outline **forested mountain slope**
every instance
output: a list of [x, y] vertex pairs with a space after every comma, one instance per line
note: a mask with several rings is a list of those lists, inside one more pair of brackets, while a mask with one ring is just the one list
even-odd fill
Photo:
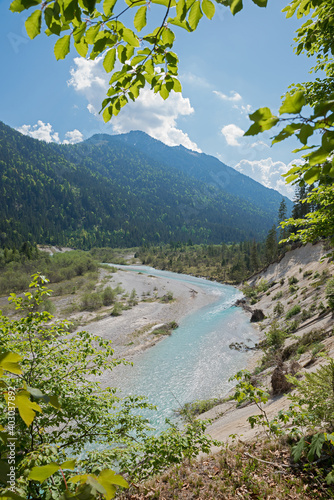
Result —
[[[170, 147], [140, 131], [133, 131], [126, 134], [122, 134], [114, 136], [99, 134], [95, 135], [86, 142], [92, 142], [111, 145], [114, 147], [124, 144], [132, 148], [137, 151], [144, 153], [147, 157], [167, 166], [172, 166], [178, 170], [209, 185], [214, 186], [220, 190], [247, 200], [270, 212], [275, 216], [277, 213], [277, 207], [282, 199], [282, 195], [276, 191], [266, 187], [223, 163], [215, 157], [202, 153], [189, 150], [182, 146]], [[284, 197], [289, 212], [292, 208], [292, 202], [288, 198]]]
[[[78, 145], [66, 145], [48, 144], [23, 135], [0, 122], [0, 246], [18, 245], [25, 240], [33, 242], [76, 246], [83, 248], [94, 246], [127, 246], [174, 241], [210, 242], [214, 243], [236, 241], [263, 237], [275, 221], [279, 203], [282, 198], [277, 192], [277, 203], [263, 211], [261, 204], [250, 203], [248, 199], [237, 196], [202, 181], [177, 167], [173, 160], [167, 165], [167, 154], [161, 163], [125, 141], [123, 136], [97, 136]], [[152, 141], [144, 134], [145, 141]], [[167, 151], [177, 149], [167, 147]], [[265, 191], [274, 192], [261, 187]]]

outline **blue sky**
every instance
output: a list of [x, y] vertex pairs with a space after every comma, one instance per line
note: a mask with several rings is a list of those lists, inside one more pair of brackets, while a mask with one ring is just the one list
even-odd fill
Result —
[[[294, 188], [286, 188], [281, 177], [295, 157], [290, 151], [296, 146], [289, 140], [270, 148], [270, 134], [245, 139], [242, 134], [250, 125], [248, 113], [262, 106], [268, 106], [276, 112], [280, 104], [280, 97], [291, 83], [307, 81], [311, 78], [308, 72], [312, 62], [304, 56], [296, 56], [293, 52], [293, 38], [295, 30], [302, 23], [295, 19], [287, 20], [281, 10], [287, 4], [278, 0], [269, 0], [267, 9], [260, 9], [249, 0], [245, 0], [244, 10], [233, 17], [228, 9], [216, 4], [216, 13], [212, 21], [203, 18], [197, 30], [190, 34], [176, 27], [176, 49], [180, 59], [180, 79], [183, 87], [182, 94], [174, 94], [166, 102], [146, 89], [137, 102], [128, 106], [108, 124], [104, 124], [97, 112], [105, 93], [107, 79], [100, 60], [88, 61], [81, 58], [72, 50], [65, 60], [57, 62], [53, 54], [54, 37], [39, 36], [31, 42], [25, 33], [24, 24], [27, 14], [13, 14], [8, 10], [10, 2], [2, 0], [0, 5], [2, 77], [0, 81], [0, 120], [14, 128], [38, 138], [58, 142], [76, 142], [89, 137], [95, 133], [121, 133], [139, 129], [170, 145], [182, 144], [186, 147], [216, 156], [222, 161], [266, 185], [292, 197]], [[161, 17], [152, 5], [152, 23]]]

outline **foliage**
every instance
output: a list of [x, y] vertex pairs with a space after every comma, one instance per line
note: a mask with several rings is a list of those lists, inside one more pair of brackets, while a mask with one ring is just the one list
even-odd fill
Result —
[[[65, 477], [66, 471], [75, 469], [78, 460], [74, 459], [59, 462], [49, 461], [65, 457], [56, 447], [41, 445], [36, 448], [35, 452], [27, 452], [17, 447], [17, 440], [15, 408], [17, 408], [20, 416], [27, 428], [32, 425], [36, 412], [42, 412], [41, 406], [30, 400], [31, 396], [37, 399], [42, 399], [46, 403], [51, 405], [57, 411], [61, 410], [58, 399], [54, 396], [47, 396], [37, 389], [29, 387], [24, 383], [22, 387], [14, 388], [8, 382], [8, 374], [19, 376], [24, 380], [24, 374], [19, 363], [23, 359], [20, 355], [8, 351], [0, 355], [0, 371], [2, 394], [6, 400], [8, 421], [6, 428], [1, 425], [1, 435], [0, 439], [7, 448], [7, 461], [0, 461], [2, 471], [0, 483], [6, 487], [0, 487], [1, 497], [5, 499], [15, 498], [21, 500], [30, 496], [32, 492], [40, 498], [45, 492], [42, 484], [51, 477], [52, 481], [48, 487], [47, 498], [80, 498], [84, 494], [86, 499], [101, 498], [108, 500], [114, 497], [116, 492], [116, 485], [127, 488], [128, 484], [121, 475], [116, 475], [114, 471], [105, 469], [98, 476], [88, 475], [72, 475], [66, 483]], [[74, 490], [70, 487], [72, 483], [80, 483], [79, 487]], [[63, 476], [59, 484], [59, 470]], [[40, 465], [44, 461], [48, 461], [47, 465]], [[17, 479], [17, 469], [21, 474]]]
[[[304, 243], [313, 241], [318, 238], [330, 238], [333, 245], [333, 220], [332, 215], [334, 170], [332, 163], [332, 157], [334, 149], [334, 108], [332, 79], [334, 66], [332, 57], [333, 49], [330, 43], [332, 36], [332, 27], [329, 21], [333, 16], [334, 8], [333, 1], [328, 2], [324, 0], [294, 0], [283, 10], [289, 18], [296, 14], [298, 18], [306, 17], [307, 19], [297, 31], [296, 42], [296, 54], [304, 53], [308, 56], [315, 56], [317, 61], [313, 71], [324, 70], [327, 78], [293, 86], [292, 90], [286, 93], [280, 108], [278, 116], [272, 114], [268, 107], [261, 108], [249, 115], [253, 123], [245, 135], [255, 135], [263, 131], [268, 130], [278, 124], [284, 124], [283, 128], [274, 135], [272, 142], [274, 144], [293, 136], [301, 143], [301, 147], [293, 153], [303, 152], [302, 161], [298, 164], [293, 165], [285, 176], [287, 183], [293, 182], [299, 184], [300, 189], [305, 185], [318, 184], [315, 188], [305, 194], [304, 202], [310, 204], [311, 211], [295, 219], [291, 218], [281, 224], [283, 229], [290, 227], [293, 231], [288, 240], [300, 240]], [[301, 115], [307, 105], [311, 105], [311, 113]], [[320, 143], [309, 144], [311, 139], [316, 140], [320, 139]]]
[[[103, 117], [106, 122], [119, 113], [121, 109], [130, 99], [134, 101], [147, 83], [154, 93], [159, 93], [163, 100], [167, 98], [171, 91], [181, 92], [181, 85], [178, 79], [178, 56], [172, 51], [175, 38], [172, 28], [176, 26], [191, 32], [196, 29], [203, 15], [211, 20], [215, 12], [215, 5], [209, 0], [198, 0], [188, 3], [183, 0], [153, 0], [151, 4], [163, 6], [161, 10], [153, 9], [161, 13], [161, 24], [151, 31], [151, 13], [144, 1], [126, 1], [125, 5], [119, 0], [92, 0], [64, 2], [57, 2], [37, 0], [28, 2], [24, 0], [14, 0], [9, 8], [14, 12], [20, 12], [37, 6], [26, 20], [25, 27], [30, 38], [34, 38], [41, 33], [42, 26], [48, 36], [55, 35], [59, 37], [54, 47], [54, 53], [57, 60], [64, 59], [69, 52], [72, 44], [81, 57], [88, 57], [93, 60], [103, 55], [103, 65], [106, 72], [111, 74], [110, 87], [102, 104]], [[222, 0], [223, 5], [230, 6], [233, 16], [242, 9], [242, 0], [228, 1]], [[263, 7], [267, 5], [267, 0], [252, 0], [256, 5]], [[124, 25], [121, 21], [122, 16], [128, 22], [131, 17], [131, 24]]]
[[[3, 201], [0, 206], [0, 247], [19, 248], [24, 241], [36, 242], [85, 249], [95, 248], [94, 260], [105, 261], [99, 256], [110, 259], [110, 252], [97, 252], [95, 247], [133, 247], [138, 245], [167, 243], [171, 241], [187, 242], [191, 238], [194, 243], [216, 243], [247, 240], [264, 237], [276, 216], [280, 195], [272, 196], [273, 192], [239, 173], [243, 181], [231, 183], [231, 193], [220, 185], [213, 186], [210, 175], [204, 183], [199, 174], [211, 170], [211, 161], [218, 172], [224, 169], [229, 177], [234, 171], [212, 157], [201, 155], [197, 158], [199, 175], [195, 178], [192, 171], [193, 156], [186, 150], [165, 146], [146, 135], [107, 136], [98, 135], [80, 144], [72, 145], [48, 144], [23, 135], [0, 123], [0, 132], [2, 139], [0, 145], [1, 171], [0, 196]], [[158, 160], [146, 154], [154, 146], [157, 150]], [[138, 146], [142, 142], [147, 148], [142, 152]], [[187, 171], [183, 172], [182, 167], [187, 161]], [[15, 202], [18, 197], [20, 201], [19, 207]]]
[[284, 311], [284, 307], [282, 303], [279, 301], [278, 301], [273, 310], [275, 316], [277, 317], [282, 315]]
[[[16, 393], [16, 406], [19, 412], [15, 425], [17, 480], [18, 493], [24, 497], [57, 498], [64, 492], [64, 498], [70, 498], [78, 483], [78, 492], [85, 492], [88, 498], [107, 493], [105, 498], [111, 498], [115, 489], [108, 484], [126, 485], [124, 481], [105, 469], [121, 465], [122, 470], [133, 477], [142, 477], [162, 470], [171, 463], [195, 456], [201, 451], [208, 451], [211, 445], [210, 437], [204, 436], [205, 423], [188, 425], [182, 433], [172, 426], [162, 435], [154, 436], [148, 419], [141, 416], [144, 409], [155, 409], [141, 397], [131, 396], [121, 399], [115, 395], [115, 389], [100, 386], [99, 377], [123, 361], [112, 358], [111, 342], [84, 332], [69, 336], [66, 331], [67, 322], [51, 323], [52, 317], [48, 312], [38, 312], [38, 306], [50, 292], [45, 285], [47, 281], [42, 275], [34, 275], [29, 292], [20, 297], [12, 293], [9, 299], [15, 304], [17, 311], [24, 316], [20, 319], [10, 320], [4, 316], [0, 315], [0, 336], [1, 350], [0, 359], [3, 369], [14, 371], [5, 377], [6, 385], [13, 388]], [[7, 423], [6, 401], [0, 400], [0, 424], [4, 429]], [[0, 452], [2, 456], [7, 453], [7, 441], [1, 433]], [[80, 455], [73, 466], [68, 467], [68, 455]], [[95, 446], [97, 451], [89, 453], [89, 460], [85, 459], [86, 449]], [[62, 470], [76, 466], [76, 473]], [[16, 365], [20, 360], [22, 369]], [[109, 452], [109, 461], [104, 459]], [[73, 489], [66, 490], [73, 483]]]
[[292, 307], [292, 308], [288, 310], [285, 317], [287, 318], [285, 319], [289, 319], [295, 315], [299, 314], [301, 310], [301, 306], [297, 304]]
[[328, 282], [326, 286], [325, 292], [329, 307], [333, 310], [334, 310], [334, 278], [331, 278]]
[[276, 319], [271, 323], [269, 331], [265, 334], [266, 338], [264, 342], [266, 346], [270, 348], [274, 351], [275, 351], [281, 347], [282, 347], [286, 338], [286, 331], [282, 330], [279, 325]]

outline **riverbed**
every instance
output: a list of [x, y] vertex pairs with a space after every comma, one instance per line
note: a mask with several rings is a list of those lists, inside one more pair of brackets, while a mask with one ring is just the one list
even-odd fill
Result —
[[157, 411], [153, 419], [153, 424], [162, 430], [166, 418], [175, 419], [175, 409], [187, 402], [214, 397], [224, 397], [233, 385], [228, 379], [240, 369], [247, 366], [250, 354], [233, 350], [228, 346], [233, 342], [243, 342], [251, 346], [257, 341], [257, 330], [250, 324], [248, 315], [241, 309], [234, 306], [235, 301], [243, 295], [234, 287], [190, 276], [158, 270], [145, 266], [118, 266], [123, 270], [129, 272], [128, 277], [133, 273], [165, 280], [172, 289], [181, 284], [187, 292], [187, 302], [192, 305], [191, 300], [201, 291], [207, 298], [206, 304], [199, 308], [189, 307], [189, 314], [185, 309], [178, 328], [171, 335], [164, 338], [151, 348], [139, 353], [132, 358], [133, 366], [121, 366], [114, 370], [109, 382], [120, 389], [123, 394], [139, 394], [147, 396], [148, 400], [157, 406]]

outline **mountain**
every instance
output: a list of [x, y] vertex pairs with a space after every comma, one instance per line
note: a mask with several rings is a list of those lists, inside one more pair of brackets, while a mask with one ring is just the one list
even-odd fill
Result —
[[145, 154], [145, 156], [167, 166], [171, 166], [184, 173], [211, 186], [213, 186], [227, 193], [234, 195], [251, 202], [264, 209], [271, 211], [274, 218], [277, 214], [277, 208], [284, 197], [289, 213], [293, 205], [290, 199], [283, 196], [277, 191], [273, 189], [267, 188], [258, 182], [230, 167], [223, 163], [215, 157], [202, 153], [189, 150], [182, 146], [170, 147], [140, 131], [133, 131], [126, 134], [122, 134], [113, 136], [100, 134], [95, 135], [86, 141], [87, 143], [104, 144], [112, 145], [114, 147], [123, 144], [127, 145], [132, 148]]
[[[263, 237], [276, 220], [278, 208], [282, 196], [220, 163], [217, 159], [189, 151], [184, 148], [170, 148], [140, 132], [135, 132], [118, 136], [96, 135], [80, 144], [72, 145], [47, 144], [23, 135], [0, 122], [0, 246], [18, 245], [27, 240], [32, 242], [68, 245], [84, 248], [95, 246], [133, 246], [148, 243], [162, 243], [172, 241], [188, 241], [208, 243], [231, 242]], [[230, 177], [225, 187], [209, 178], [211, 171], [221, 179], [223, 174]], [[235, 174], [238, 186], [233, 186]], [[244, 193], [240, 187], [241, 182], [244, 186]]]

